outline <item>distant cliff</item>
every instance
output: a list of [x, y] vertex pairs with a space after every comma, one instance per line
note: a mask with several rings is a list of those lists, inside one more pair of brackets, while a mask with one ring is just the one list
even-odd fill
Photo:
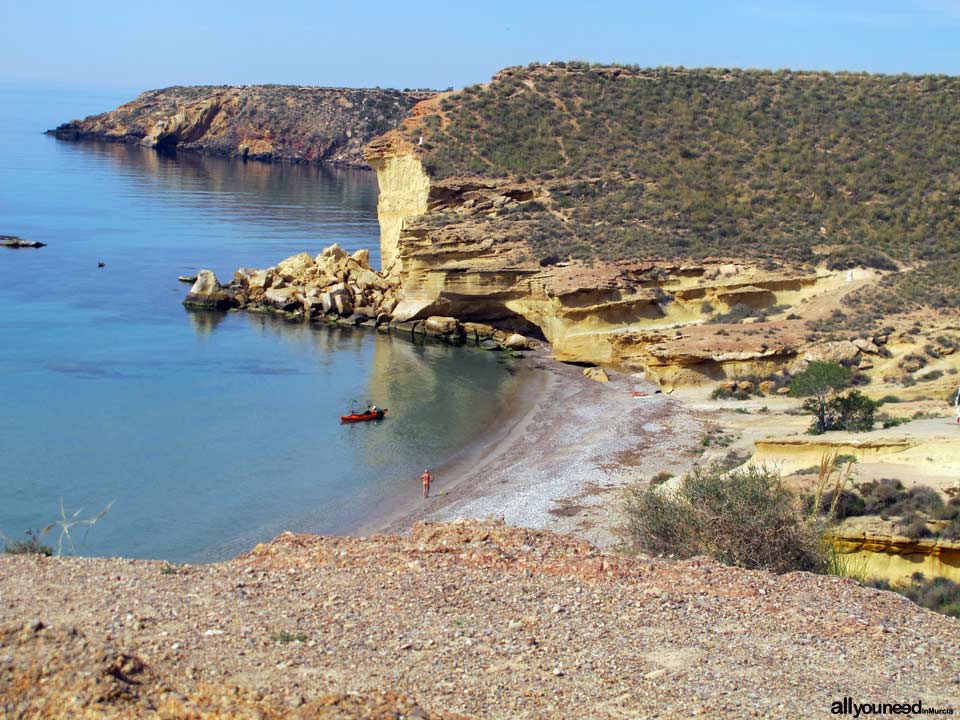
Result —
[[240, 87], [220, 86], [175, 87], [144, 92], [134, 100], [111, 111], [66, 123], [48, 132], [62, 139], [93, 139], [141, 144], [149, 147], [168, 148], [232, 157], [312, 163], [329, 163], [364, 167], [363, 146], [374, 138], [398, 126], [413, 105], [434, 95], [431, 91], [410, 91], [265, 85]]

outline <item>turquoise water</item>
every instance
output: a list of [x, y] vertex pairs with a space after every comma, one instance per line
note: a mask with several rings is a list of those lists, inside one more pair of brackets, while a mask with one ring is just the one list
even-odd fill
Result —
[[[389, 507], [392, 499], [419, 492], [417, 473], [455, 453], [491, 423], [519, 379], [514, 369], [492, 354], [407, 341], [364, 331], [295, 324], [260, 315], [191, 313], [179, 304], [187, 288], [175, 278], [208, 267], [225, 279], [239, 266], [265, 267], [300, 251], [315, 253], [335, 241], [350, 251], [366, 246], [377, 264], [376, 180], [370, 172], [238, 162], [190, 155], [165, 156], [126, 145], [62, 142], [41, 133], [60, 122], [115, 106], [127, 97], [0, 89], [0, 232], [49, 243], [45, 248], [0, 251], [0, 531], [13, 539], [56, 518], [61, 497], [68, 512], [82, 508], [86, 518], [113, 501], [111, 511], [87, 533], [75, 532], [78, 553], [195, 561], [229, 557], [283, 531], [348, 532], [368, 520], [372, 507]], [[383, 423], [341, 426], [338, 418], [354, 400], [370, 400], [390, 409]]]

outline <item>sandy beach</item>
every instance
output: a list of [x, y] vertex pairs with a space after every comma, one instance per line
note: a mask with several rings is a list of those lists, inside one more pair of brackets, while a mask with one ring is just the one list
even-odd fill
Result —
[[[406, 532], [417, 520], [502, 519], [515, 526], [572, 533], [601, 546], [615, 545], [619, 489], [633, 481], [663, 471], [680, 474], [688, 470], [699, 455], [703, 425], [681, 403], [656, 392], [656, 387], [642, 378], [610, 372], [610, 382], [602, 383], [583, 376], [582, 367], [555, 362], [545, 352], [529, 356], [530, 372], [517, 393], [509, 399], [502, 422], [446, 463], [431, 469], [435, 477], [430, 499], [422, 499], [417, 478], [411, 478], [409, 496], [398, 501], [356, 532], [361, 535], [377, 532]], [[633, 392], [647, 392], [647, 397], [635, 398]]]

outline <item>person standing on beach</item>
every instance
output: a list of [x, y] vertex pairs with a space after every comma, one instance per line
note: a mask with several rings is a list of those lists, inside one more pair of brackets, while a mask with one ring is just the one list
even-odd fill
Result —
[[955, 407], [957, 418], [957, 423], [960, 424], [960, 386], [958, 389], [955, 400]]
[[423, 491], [423, 497], [428, 499], [429, 495], [430, 486], [433, 479], [429, 469], [425, 469], [420, 477], [422, 483]]

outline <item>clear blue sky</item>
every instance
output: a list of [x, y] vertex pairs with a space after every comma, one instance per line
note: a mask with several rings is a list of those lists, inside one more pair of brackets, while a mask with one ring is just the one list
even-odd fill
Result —
[[249, 84], [265, 82], [373, 87], [457, 87], [486, 80], [499, 68], [538, 60], [571, 59], [661, 65], [815, 69], [960, 74], [960, 0], [853, 0], [773, 2], [710, 0], [671, 0], [597, 3], [524, 1], [438, 2], [325, 2], [321, 0], [161, 0], [99, 0], [93, 3], [59, 0], [0, 0], [0, 83], [87, 88], [139, 90], [176, 84]]

